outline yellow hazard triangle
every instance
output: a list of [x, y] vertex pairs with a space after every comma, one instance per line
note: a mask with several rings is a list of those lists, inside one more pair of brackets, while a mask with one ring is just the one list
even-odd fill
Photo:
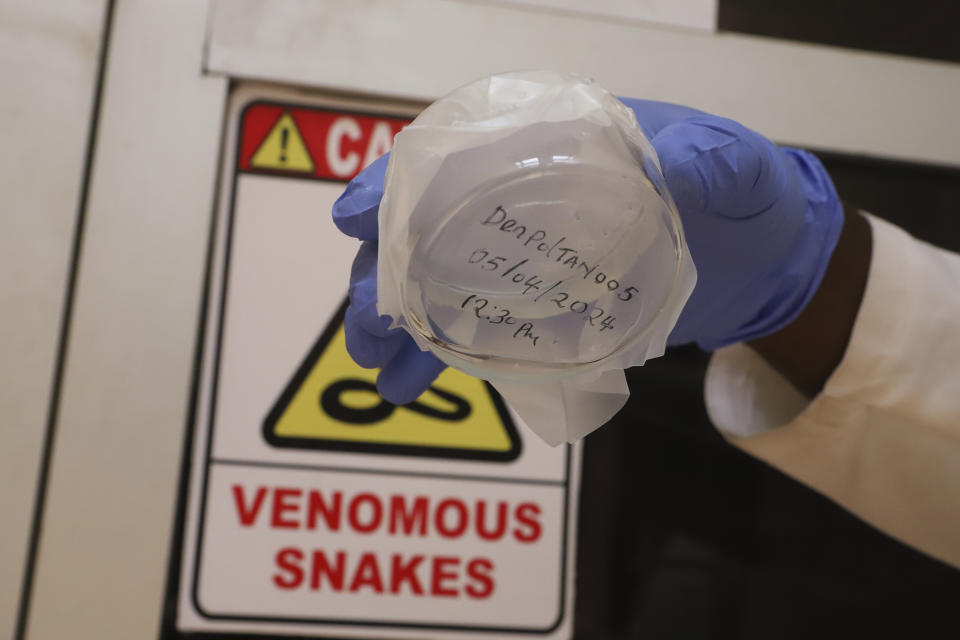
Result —
[[284, 113], [279, 119], [254, 154], [251, 160], [251, 166], [255, 168], [313, 173], [314, 169], [314, 164], [292, 117], [289, 113]]
[[398, 407], [383, 399], [376, 391], [375, 382], [378, 371], [361, 368], [353, 362], [346, 351], [343, 317], [348, 302], [343, 303], [264, 421], [264, 438], [273, 446], [389, 454], [509, 461], [519, 456], [522, 444], [504, 402], [488, 384], [453, 369], [446, 369], [430, 388], [413, 403]]

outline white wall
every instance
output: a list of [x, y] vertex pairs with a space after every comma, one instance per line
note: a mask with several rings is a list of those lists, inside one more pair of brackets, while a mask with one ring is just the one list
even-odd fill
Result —
[[0, 637], [12, 637], [31, 522], [38, 467], [45, 428], [70, 254], [81, 186], [105, 5], [104, 0], [5, 0], [0, 6], [0, 139], [0, 191], [3, 195], [0, 223], [0, 457]]
[[84, 237], [56, 437], [27, 634], [27, 639], [148, 638], [156, 636], [163, 598], [204, 263], [213, 198], [226, 81], [202, 76], [201, 54], [207, 7], [196, 0], [116, 0]]

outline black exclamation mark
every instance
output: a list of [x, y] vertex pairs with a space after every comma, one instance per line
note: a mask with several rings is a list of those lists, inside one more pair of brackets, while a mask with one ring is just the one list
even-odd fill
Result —
[[287, 127], [284, 127], [281, 131], [281, 147], [279, 161], [281, 164], [285, 164], [287, 160], [286, 152], [288, 141], [289, 131]]

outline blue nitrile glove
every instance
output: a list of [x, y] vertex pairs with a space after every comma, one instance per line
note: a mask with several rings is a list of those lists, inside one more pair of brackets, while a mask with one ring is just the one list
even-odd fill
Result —
[[[643, 100], [623, 99], [656, 149], [669, 190], [677, 204], [690, 252], [698, 272], [698, 282], [668, 341], [672, 345], [694, 342], [708, 350], [774, 333], [791, 322], [802, 311], [819, 286], [843, 224], [842, 206], [824, 166], [809, 152], [779, 147], [736, 122], [680, 106]], [[422, 352], [402, 329], [387, 332], [388, 321], [376, 315], [376, 266], [377, 212], [387, 160], [384, 156], [354, 179], [332, 209], [334, 220], [341, 231], [365, 241], [354, 264], [346, 323], [348, 351], [361, 366], [383, 367], [377, 386], [385, 398], [399, 404], [414, 400], [445, 366], [431, 354]]]
[[795, 320], [819, 287], [843, 225], [843, 208], [829, 175], [816, 157], [805, 151], [779, 147], [762, 136], [733, 121], [680, 106], [643, 100], [621, 99], [633, 112], [658, 155], [666, 182], [678, 208], [690, 252], [697, 269], [698, 281], [667, 344], [695, 342], [707, 350], [772, 334]]
[[378, 390], [383, 397], [394, 404], [406, 404], [416, 399], [433, 381], [446, 366], [430, 352], [423, 352], [403, 329], [388, 330], [391, 318], [377, 315], [377, 250], [378, 228], [377, 213], [383, 190], [384, 177], [389, 157], [389, 153], [375, 161], [349, 183], [345, 191], [333, 206], [333, 220], [341, 231], [363, 241], [352, 266], [349, 290], [350, 304], [347, 309], [344, 322], [347, 351], [360, 366], [368, 368], [382, 368], [377, 380]]

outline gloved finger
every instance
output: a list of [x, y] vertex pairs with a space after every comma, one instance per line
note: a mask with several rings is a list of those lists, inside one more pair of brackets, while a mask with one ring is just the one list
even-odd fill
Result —
[[378, 240], [378, 228], [377, 213], [383, 193], [384, 178], [389, 159], [389, 152], [372, 163], [351, 181], [344, 192], [333, 205], [332, 212], [334, 222], [340, 231], [347, 235], [363, 240]]
[[736, 219], [748, 218], [768, 210], [784, 193], [798, 192], [786, 183], [796, 177], [782, 169], [784, 163], [774, 156], [783, 152], [760, 135], [731, 120], [712, 116], [699, 116], [663, 128], [651, 141], [659, 156], [664, 177], [683, 218], [705, 213]]
[[420, 396], [447, 366], [429, 352], [421, 351], [408, 335], [407, 340], [396, 356], [381, 370], [377, 380], [378, 392], [387, 400], [398, 405], [410, 403]]
[[647, 138], [651, 139], [662, 129], [672, 124], [694, 117], [706, 115], [702, 112], [685, 106], [670, 103], [630, 98], [620, 98], [621, 101], [634, 111], [637, 120]]
[[379, 315], [376, 308], [377, 298], [376, 278], [377, 262], [377, 242], [363, 242], [352, 265], [349, 292], [350, 302], [345, 317], [346, 347], [352, 358], [362, 367], [375, 368], [384, 366], [393, 358], [403, 345], [406, 334], [400, 328], [390, 330], [391, 318]]
[[357, 324], [370, 334], [377, 337], [385, 337], [403, 331], [399, 328], [391, 330], [389, 327], [392, 321], [389, 316], [380, 316], [377, 311], [377, 266], [378, 244], [374, 242], [363, 242], [360, 247], [354, 260], [351, 270], [349, 293], [352, 311], [352, 323]]
[[411, 338], [401, 329], [397, 329], [386, 336], [375, 335], [366, 329], [363, 322], [358, 319], [358, 312], [352, 303], [347, 309], [344, 324], [347, 351], [353, 360], [360, 366], [366, 368], [380, 368], [385, 366], [396, 357], [402, 348]]

